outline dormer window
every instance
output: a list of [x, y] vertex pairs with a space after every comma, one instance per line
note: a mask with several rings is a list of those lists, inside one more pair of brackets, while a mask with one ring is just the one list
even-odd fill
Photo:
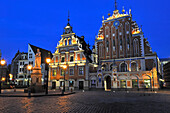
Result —
[[67, 40], [65, 40], [65, 47], [67, 44]]
[[74, 61], [74, 57], [72, 55], [70, 58], [70, 62], [73, 62]]
[[71, 45], [71, 39], [69, 39], [69, 45]]
[[65, 61], [65, 57], [62, 57], [61, 62], [64, 62]]

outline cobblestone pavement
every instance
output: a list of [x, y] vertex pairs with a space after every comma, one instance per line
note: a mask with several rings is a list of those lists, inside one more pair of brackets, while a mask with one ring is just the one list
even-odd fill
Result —
[[14, 113], [12, 112], [19, 113], [19, 112], [26, 113], [30, 113], [34, 112], [35, 113], [37, 112], [42, 113], [61, 112], [65, 112], [92, 113], [166, 113], [170, 112], [170, 94], [156, 93], [144, 93], [130, 92], [128, 93], [124, 91], [119, 92], [115, 92], [93, 91], [86, 91], [84, 92], [77, 92], [76, 94], [65, 96], [59, 96], [35, 97], [30, 98], [24, 97], [25, 98], [17, 97], [0, 97], [0, 112], [7, 113]]

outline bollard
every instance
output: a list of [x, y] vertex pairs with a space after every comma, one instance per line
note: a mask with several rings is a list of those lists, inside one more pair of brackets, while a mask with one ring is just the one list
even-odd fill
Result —
[[31, 97], [31, 92], [29, 88], [28, 91], [28, 97]]
[[16, 92], [16, 88], [14, 88], [14, 92]]

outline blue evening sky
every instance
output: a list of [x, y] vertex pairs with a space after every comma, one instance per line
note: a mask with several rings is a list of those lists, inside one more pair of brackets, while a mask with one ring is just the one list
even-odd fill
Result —
[[[28, 42], [34, 45], [45, 49], [50, 50], [54, 53], [55, 49], [60, 38], [63, 32], [63, 28], [66, 26], [67, 22], [68, 10], [70, 11], [70, 23], [73, 27], [73, 31], [79, 36], [85, 35], [85, 41], [89, 41], [90, 45], [94, 44], [95, 35], [99, 32], [98, 31], [102, 24], [102, 16], [107, 17], [108, 12], [112, 12], [114, 9], [114, 0], [0, 0], [0, 47], [2, 54], [2, 58], [6, 59], [9, 64], [16, 53], [18, 49], [22, 52], [27, 52]], [[145, 37], [147, 37], [153, 51], [157, 52], [158, 56], [162, 58], [170, 57], [170, 15], [169, 10], [170, 12], [170, 0], [162, 0], [164, 1], [156, 0], [117, 0], [118, 4], [118, 8], [121, 12], [123, 5], [127, 12], [131, 7], [132, 11], [133, 20], [135, 20], [139, 26], [142, 25], [143, 30]]]

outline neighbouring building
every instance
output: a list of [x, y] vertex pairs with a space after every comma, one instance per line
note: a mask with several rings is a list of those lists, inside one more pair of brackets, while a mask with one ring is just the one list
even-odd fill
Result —
[[27, 71], [28, 61], [28, 53], [22, 52], [23, 53], [19, 53], [20, 58], [19, 58], [17, 63], [18, 67], [17, 70], [18, 68], [17, 73], [17, 75], [15, 80], [17, 85], [22, 86], [26, 86], [27, 84], [28, 79], [27, 81], [28, 75]]
[[19, 86], [27, 86], [28, 84], [28, 78], [31, 83], [31, 78], [30, 76], [32, 71], [29, 71], [27, 68], [28, 65], [32, 65], [33, 68], [35, 65], [35, 55], [37, 51], [37, 49], [39, 49], [41, 53], [41, 66], [42, 70], [41, 70], [43, 75], [42, 80], [42, 84], [44, 84], [44, 78], [47, 74], [47, 66], [45, 60], [48, 57], [52, 57], [52, 55], [50, 51], [43, 49], [39, 47], [33, 46], [35, 45], [28, 44], [28, 53], [24, 52], [20, 52], [18, 51], [12, 61], [11, 66], [11, 74], [12, 74], [15, 81], [15, 84]]
[[[106, 90], [121, 88], [131, 88], [135, 89], [144, 88], [160, 88], [160, 84], [159, 80], [161, 76], [160, 75], [160, 61], [155, 52], [153, 52], [148, 41], [144, 36], [142, 30], [132, 18], [131, 10], [130, 8], [129, 13], [125, 12], [124, 7], [121, 14], [117, 8], [117, 4], [115, 2], [115, 9], [112, 15], [109, 13], [106, 19], [103, 16], [102, 25], [95, 40], [95, 44], [92, 51], [94, 52], [92, 56], [93, 59], [98, 59], [96, 65], [89, 66], [91, 71], [92, 71], [89, 75], [90, 88], [102, 88]], [[95, 73], [96, 67], [98, 67], [96, 72]]]
[[163, 66], [167, 63], [170, 62], [170, 58], [160, 58], [161, 66], [161, 74], [164, 79], [164, 70]]
[[[69, 20], [68, 18], [68, 23], [66, 27], [63, 29], [65, 30], [56, 48], [56, 50], [53, 54], [52, 62], [50, 64], [49, 75], [50, 73], [49, 80], [49, 87], [53, 89], [63, 89], [64, 81], [64, 73], [65, 75], [65, 82], [66, 90], [83, 89], [88, 89], [89, 87], [88, 81], [89, 79], [89, 68], [88, 64], [92, 62], [91, 57], [92, 52], [89, 47], [89, 44], [86, 43], [83, 36], [80, 37], [76, 35], [73, 31], [71, 26], [70, 25]], [[63, 66], [67, 66], [68, 67], [64, 70]]]
[[[1, 77], [5, 78], [5, 81], [2, 82], [7, 82], [8, 78], [8, 70], [7, 61], [5, 65], [1, 65], [1, 62], [0, 65], [0, 78], [3, 78]], [[0, 51], [0, 62], [3, 58], [2, 57], [1, 50]]]
[[[51, 51], [38, 47], [30, 44], [28, 44], [28, 64], [33, 66], [34, 68], [35, 64], [35, 56], [37, 52], [38, 49], [41, 53], [41, 66], [42, 80], [42, 84], [44, 84], [45, 80], [46, 77], [47, 79], [46, 75], [47, 76], [48, 65], [46, 63], [46, 58], [52, 58], [52, 54]], [[30, 74], [32, 72], [31, 70]]]
[[[167, 88], [170, 88], [170, 60], [168, 60], [168, 62], [165, 63], [165, 59], [164, 62], [165, 64], [163, 66], [163, 73], [165, 85], [163, 85]], [[166, 61], [167, 61], [167, 60], [166, 60]]]

